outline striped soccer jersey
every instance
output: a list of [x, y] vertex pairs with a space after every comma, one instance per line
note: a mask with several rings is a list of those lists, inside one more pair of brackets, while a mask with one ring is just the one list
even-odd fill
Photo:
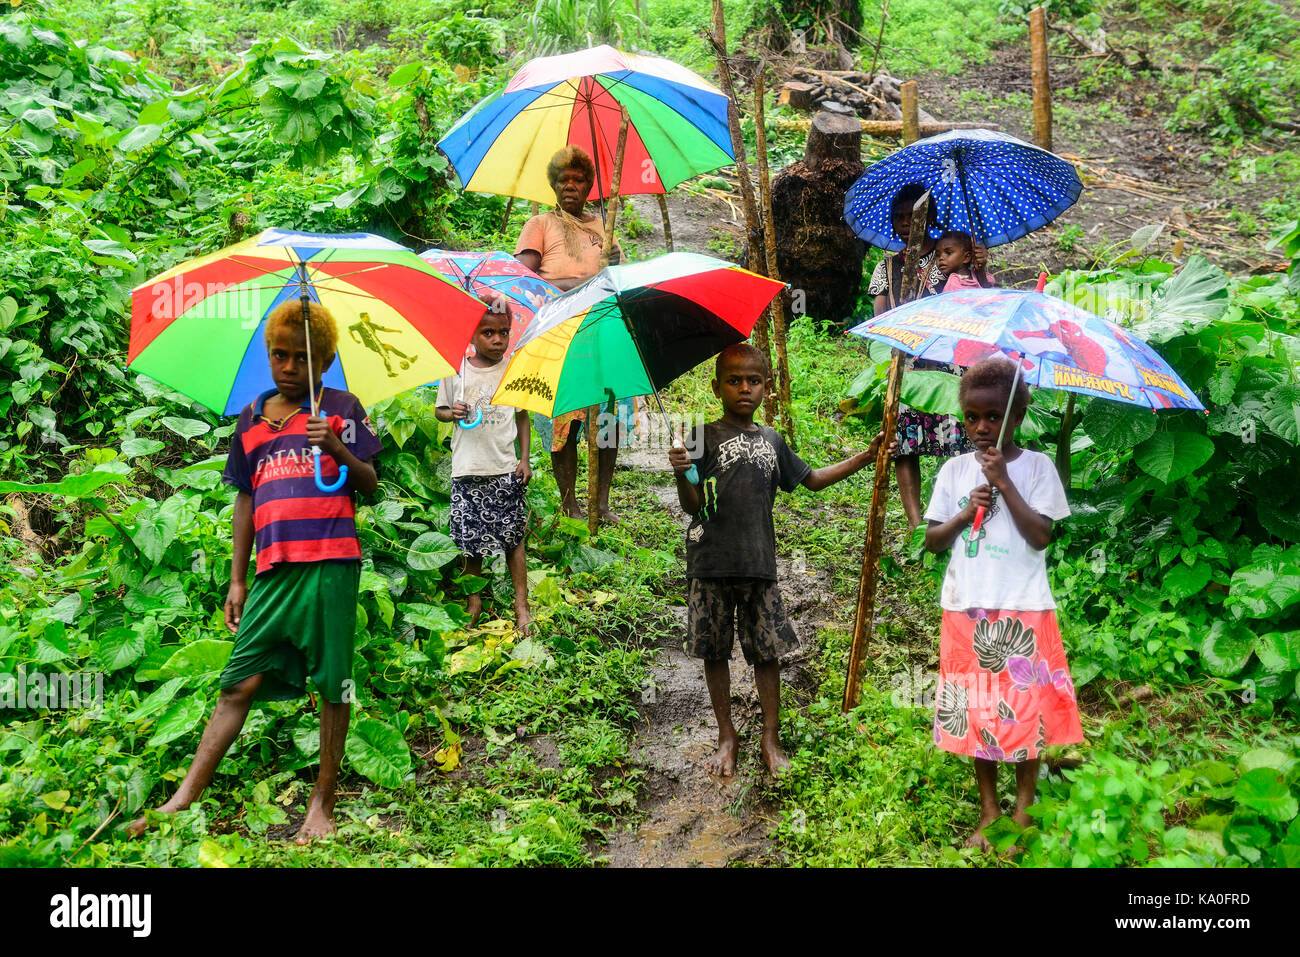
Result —
[[[306, 437], [306, 425], [310, 412], [309, 397], [304, 399], [302, 408], [276, 429], [263, 416], [264, 402], [277, 392], [272, 388], [241, 412], [222, 481], [252, 496], [257, 575], [282, 562], [315, 562], [325, 560], [360, 560], [360, 549], [355, 526], [353, 497], [347, 485], [333, 492], [321, 492], [315, 484], [312, 448]], [[348, 391], [322, 388], [319, 413], [359, 460], [368, 461], [382, 446], [359, 400]], [[330, 454], [321, 454], [322, 479], [328, 484], [338, 477], [339, 467]]]

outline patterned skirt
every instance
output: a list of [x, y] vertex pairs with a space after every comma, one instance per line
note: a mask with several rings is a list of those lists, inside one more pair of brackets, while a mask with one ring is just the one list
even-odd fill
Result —
[[475, 557], [509, 553], [523, 540], [527, 526], [526, 485], [515, 472], [492, 476], [471, 476], [453, 477], [451, 483], [450, 520], [450, 536], [466, 556]]
[[935, 744], [943, 750], [989, 760], [1017, 763], [1038, 758], [1043, 747], [1084, 741], [1076, 699], [1054, 611], [971, 610], [964, 612], [944, 611], [941, 629], [940, 669], [933, 734]]

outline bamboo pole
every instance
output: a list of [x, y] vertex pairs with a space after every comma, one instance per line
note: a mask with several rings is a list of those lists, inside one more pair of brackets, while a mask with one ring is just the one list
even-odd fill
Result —
[[[733, 148], [734, 162], [746, 223], [748, 257], [747, 266], [751, 271], [766, 274], [763, 247], [757, 241], [762, 234], [744, 142], [739, 123], [738, 102], [730, 69], [727, 61], [725, 19], [721, 0], [713, 0], [713, 26], [709, 41], [715, 53], [720, 88], [728, 100], [728, 122]], [[771, 365], [771, 353], [768, 332], [768, 319], [766, 312], [760, 318], [751, 335], [752, 342], [763, 354]], [[773, 423], [777, 396], [769, 395], [765, 402], [765, 421], [769, 426]]]
[[1046, 11], [1041, 5], [1030, 12], [1030, 32], [1032, 67], [1032, 82], [1034, 117], [1034, 143], [1047, 151], [1052, 151], [1052, 106], [1047, 44]]
[[[763, 231], [767, 276], [781, 282], [776, 252], [775, 228], [772, 214], [770, 180], [764, 119], [766, 90], [765, 83], [766, 62], [762, 62], [754, 79], [755, 108], [756, 162], [758, 175], [760, 214]], [[777, 404], [785, 436], [791, 447], [797, 450], [797, 439], [792, 412], [789, 370], [787, 354], [786, 323], [787, 290], [783, 289], [768, 305], [773, 324], [777, 362]]]
[[666, 194], [656, 194], [656, 198], [661, 214], [663, 226], [665, 250], [667, 252], [674, 252], [674, 247], [672, 230], [666, 198]]
[[[629, 118], [627, 108], [622, 108], [613, 169], [613, 176], [605, 212], [604, 235], [600, 263], [602, 269], [608, 266], [612, 251]], [[588, 526], [590, 535], [595, 537], [599, 524], [599, 447], [597, 439], [602, 406], [598, 404], [587, 409], [588, 486]]]
[[902, 120], [902, 141], [905, 146], [917, 141], [920, 137], [919, 113], [916, 81], [908, 81], [901, 84], [900, 89]]
[[[846, 713], [857, 705], [860, 695], [862, 658], [873, 631], [876, 592], [885, 513], [889, 491], [890, 459], [888, 450], [896, 431], [897, 413], [903, 373], [904, 354], [895, 348], [892, 354], [886, 391], [883, 428], [885, 438], [877, 452], [872, 498], [862, 556], [858, 598], [852, 642], [850, 651], [842, 709]], [[914, 205], [909, 239], [904, 258], [900, 303], [910, 301], [917, 285], [917, 266], [926, 234], [930, 197], [928, 191]]]

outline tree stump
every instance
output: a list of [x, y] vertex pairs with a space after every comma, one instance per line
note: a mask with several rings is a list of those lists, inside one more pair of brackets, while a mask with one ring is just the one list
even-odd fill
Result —
[[791, 285], [791, 308], [794, 313], [804, 312], [818, 319], [840, 323], [850, 318], [858, 297], [866, 246], [844, 222], [843, 210], [846, 191], [865, 170], [860, 158], [862, 134], [859, 119], [822, 111], [813, 117], [804, 158], [781, 171], [772, 181], [772, 202], [780, 276]]

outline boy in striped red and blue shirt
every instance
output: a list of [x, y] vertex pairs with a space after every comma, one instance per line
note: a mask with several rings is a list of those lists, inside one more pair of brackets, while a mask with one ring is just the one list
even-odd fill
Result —
[[[309, 303], [314, 382], [308, 382], [306, 337], [300, 300], [289, 300], [272, 311], [266, 322], [266, 337], [271, 375], [276, 386], [241, 411], [222, 480], [238, 489], [234, 510], [231, 582], [225, 606], [226, 626], [238, 637], [221, 679], [221, 695], [188, 773], [174, 796], [158, 810], [169, 813], [186, 808], [201, 796], [223, 756], [239, 733], [254, 699], [283, 700], [303, 696], [309, 675], [321, 695], [320, 774], [295, 842], [301, 844], [334, 831], [333, 813], [337, 780], [353, 700], [351, 673], [361, 555], [355, 527], [354, 493], [373, 494], [378, 483], [370, 460], [382, 447], [359, 400], [351, 393], [322, 387], [319, 379], [334, 359], [338, 335], [332, 315], [318, 303]], [[315, 480], [312, 446], [320, 446], [322, 482], [331, 486], [345, 464], [348, 468], [347, 482], [333, 492], [320, 491]], [[256, 569], [251, 590], [246, 575], [255, 541]], [[143, 816], [130, 826], [130, 833], [141, 834], [148, 824]], [[319, 396], [319, 416], [311, 415], [311, 391]]]

